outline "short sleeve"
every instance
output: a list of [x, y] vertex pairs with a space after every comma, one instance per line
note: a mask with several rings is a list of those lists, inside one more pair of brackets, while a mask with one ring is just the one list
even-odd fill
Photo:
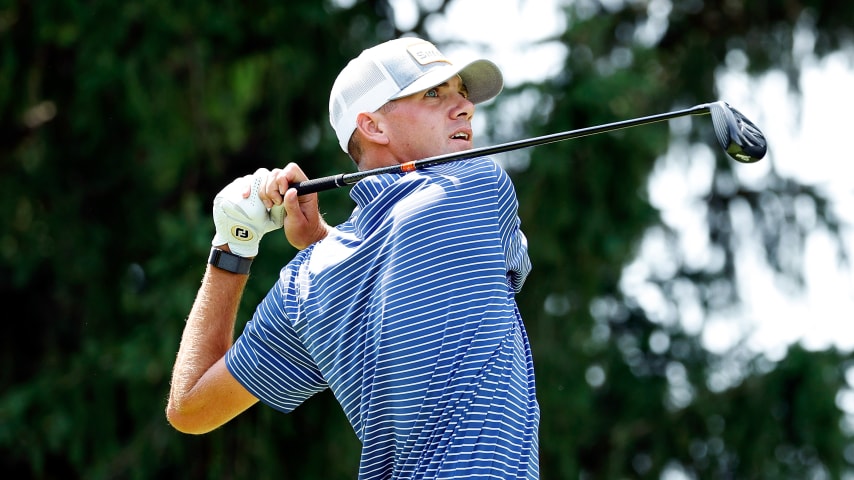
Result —
[[288, 294], [285, 281], [280, 279], [257, 308], [253, 316], [226, 355], [226, 366], [235, 378], [249, 391], [265, 404], [284, 412], [290, 412], [311, 396], [329, 387], [311, 356], [302, 344], [283, 308], [284, 297]]

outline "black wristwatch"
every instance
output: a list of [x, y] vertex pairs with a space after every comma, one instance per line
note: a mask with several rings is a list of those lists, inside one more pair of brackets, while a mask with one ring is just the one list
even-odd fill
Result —
[[238, 274], [249, 274], [252, 261], [253, 259], [239, 256], [227, 251], [214, 247], [211, 251], [208, 261], [209, 264], [226, 271]]

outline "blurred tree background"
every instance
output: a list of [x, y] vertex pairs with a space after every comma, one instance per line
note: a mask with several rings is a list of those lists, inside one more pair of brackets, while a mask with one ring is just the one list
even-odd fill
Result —
[[[8, 478], [355, 478], [359, 444], [331, 395], [318, 395], [289, 416], [260, 405], [212, 434], [196, 437], [174, 432], [163, 417], [170, 372], [183, 324], [203, 272], [213, 230], [209, 207], [215, 193], [236, 176], [295, 160], [313, 177], [352, 170], [351, 162], [339, 151], [327, 119], [328, 88], [344, 63], [369, 45], [410, 32], [430, 38], [429, 23], [455, 0], [423, 1], [414, 27], [397, 27], [389, 1], [140, 1], [126, 2], [4, 0], [0, 5], [0, 198], [6, 219], [0, 226], [0, 299], [7, 305], [0, 351], [0, 467]], [[738, 247], [732, 209], [747, 204], [764, 243], [768, 266], [798, 284], [804, 265], [784, 245], [799, 244], [815, 224], [837, 235], [843, 227], [821, 191], [770, 170], [761, 190], [739, 184], [732, 161], [716, 150], [712, 188], [702, 200], [715, 261], [702, 262], [680, 255], [675, 236], [649, 201], [647, 179], [674, 138], [667, 128], [641, 128], [533, 149], [529, 161], [507, 168], [517, 180], [523, 226], [529, 238], [534, 270], [518, 300], [531, 336], [542, 412], [541, 449], [543, 478], [814, 478], [852, 478], [852, 422], [838, 398], [851, 392], [846, 376], [854, 355], [840, 350], [811, 351], [796, 344], [779, 360], [740, 348], [721, 356], [704, 349], [698, 336], [679, 327], [688, 302], [708, 315], [739, 303], [736, 252]], [[801, 68], [793, 51], [797, 29], [808, 29], [814, 36], [813, 54], [822, 56], [851, 46], [854, 3], [837, 1], [613, 1], [565, 1], [566, 29], [555, 39], [570, 47], [562, 73], [546, 81], [513, 86], [483, 110], [490, 120], [485, 136], [502, 141], [500, 127], [520, 97], [538, 106], [512, 124], [513, 139], [637, 117], [717, 99], [715, 77], [734, 51], [744, 56], [750, 76], [779, 68], [795, 82]], [[674, 245], [667, 274], [650, 279], [666, 300], [668, 314], [650, 311], [620, 287], [621, 276], [650, 230]], [[293, 252], [281, 236], [268, 235], [247, 290], [238, 330]], [[346, 190], [322, 193], [321, 204], [331, 224], [343, 220], [353, 207]], [[695, 121], [687, 142], [711, 143], [711, 121]], [[790, 213], [804, 197], [810, 200], [816, 222], [808, 225]], [[638, 34], [655, 23], [656, 35]]]

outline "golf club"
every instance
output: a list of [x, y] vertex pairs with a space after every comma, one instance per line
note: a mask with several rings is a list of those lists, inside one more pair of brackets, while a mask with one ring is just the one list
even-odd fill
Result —
[[648, 124], [685, 116], [710, 114], [719, 145], [735, 160], [742, 163], [753, 163], [760, 160], [766, 153], [767, 145], [763, 134], [755, 125], [742, 114], [725, 102], [720, 101], [675, 111], [542, 136], [426, 158], [396, 165], [357, 172], [340, 174], [309, 180], [292, 185], [297, 191], [298, 195], [302, 195], [352, 185], [367, 177], [387, 173], [405, 173], [448, 162], [497, 154], [519, 149]]

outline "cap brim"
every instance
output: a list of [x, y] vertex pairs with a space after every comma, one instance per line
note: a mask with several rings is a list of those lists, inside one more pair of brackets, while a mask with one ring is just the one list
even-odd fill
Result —
[[448, 64], [434, 68], [411, 84], [389, 100], [399, 99], [434, 87], [443, 83], [456, 75], [460, 75], [468, 91], [468, 97], [471, 102], [477, 104], [493, 98], [503, 90], [503, 76], [499, 68], [492, 61], [481, 59], [460, 66]]

